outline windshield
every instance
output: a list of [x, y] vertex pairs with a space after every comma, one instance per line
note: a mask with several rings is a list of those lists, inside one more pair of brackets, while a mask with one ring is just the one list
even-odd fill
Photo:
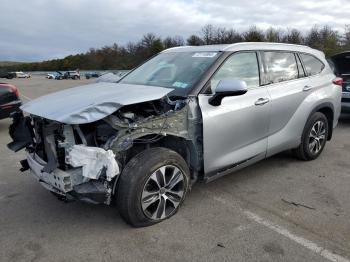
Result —
[[121, 83], [141, 85], [158, 86], [169, 88], [173, 88], [175, 94], [186, 95], [206, 71], [211, 64], [216, 60], [219, 55], [218, 52], [170, 52], [168, 53], [162, 53], [149, 60], [124, 77], [120, 82]]

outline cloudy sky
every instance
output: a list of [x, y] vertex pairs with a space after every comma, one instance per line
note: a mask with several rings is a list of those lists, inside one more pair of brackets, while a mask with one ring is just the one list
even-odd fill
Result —
[[244, 30], [253, 25], [265, 29], [271, 26], [284, 29], [289, 28], [297, 28], [303, 31], [310, 29], [314, 24], [323, 25], [329, 25], [341, 32], [346, 24], [350, 24], [349, 9], [350, 11], [350, 0], [300, 0], [296, 1], [264, 0], [237, 1], [233, 0], [133, 0], [0, 0], [0, 60], [23, 61], [37, 61], [45, 59], [61, 58], [67, 55], [86, 51], [91, 47], [99, 47], [115, 43], [124, 44], [130, 41], [139, 40], [146, 32], [153, 32], [160, 36], [179, 35], [186, 37], [199, 31], [206, 24]]

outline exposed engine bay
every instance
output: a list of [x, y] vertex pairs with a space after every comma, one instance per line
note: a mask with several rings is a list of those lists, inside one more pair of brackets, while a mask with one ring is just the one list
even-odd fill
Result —
[[22, 161], [22, 171], [30, 169], [42, 185], [58, 196], [67, 200], [76, 199], [95, 204], [99, 203], [110, 204], [115, 191], [119, 176], [131, 158], [145, 149], [151, 147], [163, 146], [178, 152], [187, 162], [191, 171], [192, 179], [196, 180], [203, 167], [202, 131], [201, 114], [195, 97], [182, 98], [165, 96], [161, 99], [123, 106], [113, 113], [95, 122], [79, 124], [67, 124], [34, 115], [26, 116], [21, 112], [14, 115], [14, 121], [10, 129], [10, 135], [14, 141], [7, 146], [15, 152], [25, 147], [27, 152], [27, 159]]

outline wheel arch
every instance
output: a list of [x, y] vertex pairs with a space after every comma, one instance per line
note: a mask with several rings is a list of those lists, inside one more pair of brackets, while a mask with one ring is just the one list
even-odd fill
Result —
[[[174, 151], [180, 155], [186, 162], [190, 170], [191, 176], [191, 180], [193, 181], [197, 180], [198, 173], [202, 173], [203, 169], [203, 153], [201, 148], [193, 140], [187, 139], [183, 137], [171, 134], [163, 135], [163, 136], [152, 142], [139, 144], [135, 143], [128, 151], [128, 161], [135, 156], [145, 150], [149, 148], [160, 147], [166, 148]], [[137, 138], [146, 140], [149, 139], [150, 135]]]
[[334, 106], [329, 102], [324, 102], [315, 107], [312, 111], [309, 116], [310, 118], [314, 113], [318, 112], [323, 113], [326, 117], [328, 121], [329, 130], [327, 140], [331, 140], [333, 134], [333, 130], [334, 112]]
[[172, 135], [166, 135], [156, 143], [150, 144], [150, 147], [162, 147], [167, 148], [176, 152], [183, 157], [187, 164], [190, 170], [191, 180], [193, 181], [197, 180], [198, 173], [203, 169], [203, 164], [200, 160], [200, 150], [196, 147], [195, 143], [191, 140], [186, 139], [183, 137]]

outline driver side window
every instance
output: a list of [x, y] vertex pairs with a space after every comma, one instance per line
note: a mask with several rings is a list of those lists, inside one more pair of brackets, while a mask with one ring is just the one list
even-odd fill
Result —
[[259, 69], [258, 65], [257, 56], [255, 52], [240, 52], [242, 53], [237, 53], [230, 56], [213, 76], [210, 82], [210, 87], [211, 93], [215, 93], [216, 88], [220, 80], [227, 79], [232, 79], [245, 81], [247, 83], [247, 87], [250, 88], [259, 87]]

